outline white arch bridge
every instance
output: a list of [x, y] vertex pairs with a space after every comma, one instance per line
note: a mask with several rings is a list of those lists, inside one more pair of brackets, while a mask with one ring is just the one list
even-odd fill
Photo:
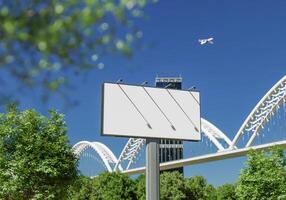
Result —
[[[160, 164], [160, 169], [170, 169], [194, 164], [242, 156], [246, 154], [249, 149], [261, 150], [275, 146], [280, 146], [286, 149], [286, 140], [254, 146], [253, 144], [256, 138], [259, 136], [266, 125], [282, 104], [285, 104], [286, 98], [286, 76], [285, 76], [277, 82], [265, 95], [257, 104], [245, 120], [232, 141], [217, 127], [206, 119], [201, 118], [201, 123], [202, 133], [216, 148], [218, 152], [185, 159], [168, 162]], [[103, 162], [105, 167], [109, 172], [116, 171], [121, 171], [129, 174], [144, 173], [145, 167], [130, 169], [131, 166], [134, 162], [145, 143], [145, 139], [139, 138], [130, 138], [124, 147], [118, 159], [109, 148], [100, 142], [93, 142], [83, 141], [79, 142], [73, 146], [74, 153], [79, 157], [89, 148], [95, 151]], [[249, 139], [245, 141], [240, 138], [247, 135]], [[127, 162], [126, 166], [123, 170], [122, 163]]]

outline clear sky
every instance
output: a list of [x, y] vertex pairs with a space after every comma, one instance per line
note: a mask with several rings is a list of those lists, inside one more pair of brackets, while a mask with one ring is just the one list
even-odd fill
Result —
[[[72, 145], [81, 140], [100, 141], [107, 145], [118, 157], [127, 139], [103, 137], [99, 133], [101, 84], [106, 81], [115, 81], [121, 77], [125, 83], [139, 84], [147, 80], [152, 86], [156, 76], [183, 76], [183, 88], [188, 88], [194, 84], [201, 92], [202, 116], [216, 125], [232, 139], [247, 115], [264, 94], [286, 73], [286, 0], [242, 0], [238, 1], [232, 0], [222, 0], [218, 1], [210, 0], [162, 0], [155, 4], [147, 7], [146, 12], [148, 19], [139, 21], [138, 25], [143, 31], [144, 38], [143, 43], [153, 45], [143, 50], [135, 50], [135, 55], [131, 60], [115, 57], [108, 57], [105, 61], [105, 68], [101, 70], [95, 70], [87, 74], [85, 79], [77, 78], [72, 79], [76, 89], [70, 92], [71, 97], [78, 99], [80, 103], [77, 107], [67, 111], [63, 110], [57, 102], [51, 102], [50, 106], [65, 112], [69, 129], [68, 134]], [[234, 182], [243, 166], [244, 158], [240, 158], [189, 167], [185, 169], [185, 176], [202, 175], [206, 177], [210, 183], [217, 185], [228, 182]], [[202, 46], [197, 42], [198, 38], [214, 37], [214, 44]], [[29, 98], [23, 102], [22, 107], [34, 107], [42, 109], [33, 99]], [[191, 147], [187, 145], [183, 151], [193, 151]]]

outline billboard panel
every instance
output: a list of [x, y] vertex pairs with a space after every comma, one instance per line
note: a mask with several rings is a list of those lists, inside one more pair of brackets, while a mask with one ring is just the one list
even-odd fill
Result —
[[102, 125], [101, 129], [102, 135], [148, 138], [161, 138], [168, 139], [191, 140], [196, 141], [201, 139], [200, 114], [200, 94], [196, 91], [192, 91], [169, 89], [141, 86], [112, 83], [103, 83], [102, 104]]

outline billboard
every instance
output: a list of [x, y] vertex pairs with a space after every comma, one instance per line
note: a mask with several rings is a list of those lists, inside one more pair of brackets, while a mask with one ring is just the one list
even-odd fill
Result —
[[200, 93], [196, 91], [181, 90], [160, 88], [144, 86], [132, 85], [113, 83], [104, 83], [102, 93], [102, 109], [101, 130], [101, 134], [107, 136], [115, 136], [149, 138], [154, 138], [188, 140], [197, 141], [201, 139], [200, 104]]

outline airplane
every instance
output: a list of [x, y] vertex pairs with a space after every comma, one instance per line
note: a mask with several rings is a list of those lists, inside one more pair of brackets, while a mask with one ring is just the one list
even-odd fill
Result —
[[198, 41], [201, 45], [208, 44], [214, 44], [213, 40], [215, 39], [211, 37], [212, 38], [203, 39], [199, 39]]

